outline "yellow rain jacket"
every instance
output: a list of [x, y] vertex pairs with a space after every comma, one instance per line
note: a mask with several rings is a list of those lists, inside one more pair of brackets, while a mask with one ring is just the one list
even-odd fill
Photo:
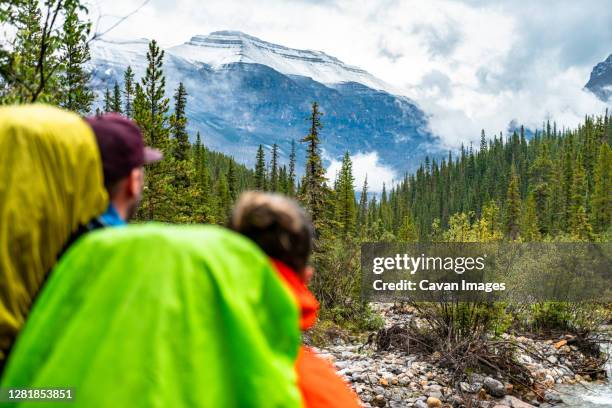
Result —
[[78, 115], [40, 104], [28, 106], [0, 107], [0, 368], [4, 363], [7, 353], [27, 316], [33, 301], [47, 274], [55, 263], [60, 252], [73, 232], [104, 211], [107, 201], [107, 195], [104, 189], [102, 169], [98, 148], [92, 130]]

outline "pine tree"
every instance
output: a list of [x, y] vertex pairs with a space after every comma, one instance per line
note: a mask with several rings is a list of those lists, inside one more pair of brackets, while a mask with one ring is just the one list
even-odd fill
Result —
[[90, 53], [87, 38], [91, 27], [91, 23], [81, 21], [78, 14], [81, 9], [77, 1], [67, 1], [63, 26], [64, 36], [60, 46], [61, 60], [63, 64], [60, 75], [59, 105], [64, 108], [84, 115], [90, 112], [94, 96], [93, 92], [89, 87], [90, 73], [83, 67], [90, 59]]
[[121, 90], [119, 85], [117, 81], [115, 81], [113, 92], [110, 105], [111, 112], [122, 113], [122, 109]]
[[309, 212], [315, 229], [319, 231], [324, 226], [325, 208], [327, 197], [327, 191], [325, 174], [319, 149], [320, 142], [319, 133], [323, 126], [320, 119], [323, 114], [320, 110], [317, 102], [313, 102], [311, 114], [309, 118], [310, 126], [309, 134], [300, 141], [307, 144], [307, 152], [305, 173], [301, 185], [302, 190], [300, 195], [300, 199]]
[[265, 158], [265, 154], [262, 146], [260, 143], [258, 150], [257, 149], [255, 172], [255, 189], [261, 191], [266, 191], [266, 179]]
[[356, 216], [356, 209], [354, 185], [354, 178], [352, 172], [352, 163], [348, 152], [346, 152], [343, 158], [341, 169], [337, 180], [337, 184], [335, 189], [336, 195], [336, 219], [339, 223], [341, 235], [345, 237], [353, 234], [355, 228]]
[[132, 118], [133, 116], [133, 111], [134, 87], [134, 73], [131, 67], [132, 66], [128, 66], [124, 74], [124, 89], [123, 91], [125, 103], [124, 108], [124, 113], [127, 117]]
[[505, 204], [505, 215], [506, 219], [505, 223], [506, 229], [506, 233], [510, 240], [517, 240], [520, 234], [520, 227], [519, 225], [521, 209], [521, 202], [519, 188], [519, 181], [514, 164], [512, 164], [511, 169], [510, 181], [508, 187]]
[[180, 161], [187, 160], [189, 153], [190, 144], [186, 128], [187, 124], [186, 112], [187, 92], [182, 82], [181, 81], [174, 95], [175, 106], [174, 107], [174, 113], [170, 120], [171, 131], [174, 138], [174, 144], [173, 155], [175, 159]]
[[275, 192], [279, 191], [279, 185], [278, 162], [278, 145], [274, 142], [272, 149], [272, 154], [270, 166], [271, 170], [270, 171], [270, 191]]

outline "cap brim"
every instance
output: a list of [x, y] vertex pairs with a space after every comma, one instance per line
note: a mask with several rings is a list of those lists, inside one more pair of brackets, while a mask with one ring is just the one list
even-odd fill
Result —
[[157, 162], [163, 159], [163, 155], [161, 151], [160, 150], [148, 147], [144, 147], [144, 164], [149, 164]]

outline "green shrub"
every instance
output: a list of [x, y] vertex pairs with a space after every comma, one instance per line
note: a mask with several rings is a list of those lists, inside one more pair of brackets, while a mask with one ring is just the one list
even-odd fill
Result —
[[562, 331], [580, 334], [586, 334], [595, 331], [603, 324], [607, 323], [612, 315], [611, 310], [609, 305], [604, 305], [588, 303], [548, 302], [544, 302], [535, 304], [531, 306], [525, 319], [528, 330], [539, 332], [546, 331]]

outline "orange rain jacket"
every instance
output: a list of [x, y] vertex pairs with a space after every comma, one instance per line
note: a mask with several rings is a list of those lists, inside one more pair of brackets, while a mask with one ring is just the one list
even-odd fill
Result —
[[[331, 407], [356, 408], [361, 406], [358, 397], [343, 379], [337, 375], [332, 364], [318, 356], [314, 351], [307, 347], [301, 345], [296, 363], [296, 369], [298, 377], [298, 386], [302, 395], [304, 407], [309, 408], [327, 408]], [[301, 311], [300, 324], [301, 330], [305, 330], [313, 326], [316, 320], [319, 304], [314, 296], [295, 272], [285, 264], [277, 260], [273, 260], [274, 266], [291, 290], [295, 297]]]

